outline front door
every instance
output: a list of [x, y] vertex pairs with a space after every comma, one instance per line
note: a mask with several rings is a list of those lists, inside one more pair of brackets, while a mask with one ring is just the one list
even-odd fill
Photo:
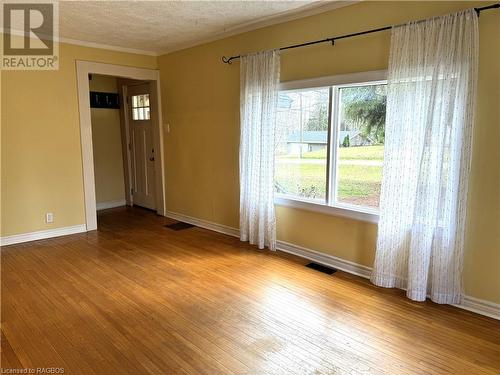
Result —
[[144, 84], [128, 86], [128, 102], [131, 150], [132, 178], [132, 184], [133, 204], [150, 209], [156, 209], [155, 180], [155, 152], [154, 148], [152, 123], [151, 118], [151, 104], [150, 86], [148, 82]]

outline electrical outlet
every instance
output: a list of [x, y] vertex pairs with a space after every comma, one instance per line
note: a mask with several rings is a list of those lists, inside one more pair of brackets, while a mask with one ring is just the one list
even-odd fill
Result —
[[54, 219], [53, 213], [46, 213], [46, 223], [53, 223]]

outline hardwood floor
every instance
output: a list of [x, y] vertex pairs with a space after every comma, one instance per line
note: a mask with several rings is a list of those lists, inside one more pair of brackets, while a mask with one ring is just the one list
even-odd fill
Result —
[[65, 369], [65, 374], [143, 374], [196, 373], [303, 374], [307, 373], [348, 374], [500, 374], [500, 322], [449, 306], [440, 306], [430, 302], [414, 303], [404, 298], [401, 291], [376, 288], [363, 279], [340, 272], [329, 275], [304, 267], [307, 261], [277, 252], [259, 251], [237, 239], [199, 228], [173, 231], [162, 226], [173, 221], [144, 210], [127, 208], [104, 211], [99, 216], [99, 231], [5, 247], [2, 251], [1, 359], [3, 368], [57, 367]]

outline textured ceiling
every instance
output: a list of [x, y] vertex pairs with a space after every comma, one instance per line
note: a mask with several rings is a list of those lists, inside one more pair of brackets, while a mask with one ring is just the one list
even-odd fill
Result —
[[152, 52], [158, 54], [189, 47], [210, 40], [298, 17], [321, 12], [349, 4], [343, 1], [334, 2], [316, 1], [60, 1], [60, 35], [62, 39], [79, 41]]

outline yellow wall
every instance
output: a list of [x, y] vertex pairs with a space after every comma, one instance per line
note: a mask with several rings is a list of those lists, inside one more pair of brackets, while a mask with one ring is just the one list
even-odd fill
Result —
[[[239, 196], [238, 173], [239, 123], [239, 62], [230, 66], [220, 63], [221, 57], [276, 47], [439, 15], [485, 3], [449, 2], [365, 2], [326, 13], [265, 28], [159, 57], [161, 76], [164, 122], [170, 124], [170, 133], [165, 133], [167, 204], [168, 210], [234, 227], [238, 226]], [[465, 288], [468, 295], [500, 303], [500, 196], [500, 148], [497, 144], [500, 137], [499, 114], [500, 60], [499, 56], [500, 10], [482, 13], [480, 20], [480, 69], [478, 117], [474, 138], [474, 149], [469, 200], [469, 216], [466, 239]], [[368, 223], [278, 206], [277, 213], [278, 239], [337, 256], [347, 260], [369, 266], [373, 263], [377, 226]], [[388, 63], [389, 33], [385, 32], [339, 41], [333, 47], [326, 44], [282, 52], [281, 77], [283, 81], [371, 70], [385, 69]]]
[[[168, 210], [235, 227], [238, 223], [239, 63], [228, 66], [220, 62], [221, 56], [266, 49], [438, 15], [486, 3], [448, 2], [364, 2], [346, 8], [265, 28], [163, 56], [158, 59], [161, 72], [164, 123], [170, 123], [170, 133], [165, 133], [166, 191]], [[149, 68], [157, 68], [157, 58], [70, 45], [60, 44], [60, 69], [56, 71], [1, 71], [1, 236], [80, 224], [85, 223], [75, 60], [85, 60]], [[498, 42], [500, 35], [500, 10], [482, 13], [480, 20], [480, 69], [477, 120], [475, 132], [466, 241], [465, 286], [468, 295], [500, 303], [500, 167], [499, 127], [500, 111], [500, 55]], [[277, 207], [278, 239], [327, 253], [368, 266], [372, 264], [375, 245], [376, 225], [294, 209]], [[337, 42], [335, 46], [319, 45], [284, 52], [282, 56], [282, 81], [387, 68], [389, 33], [378, 33]], [[54, 212], [54, 224], [44, 224], [45, 212]]]
[[[94, 167], [96, 198], [96, 203], [100, 203], [125, 200], [125, 191], [120, 122], [120, 109], [95, 108], [91, 108], [92, 137], [93, 143]], [[118, 93], [117, 82], [117, 78], [115, 77], [94, 74], [89, 82], [90, 91], [113, 93]]]
[[[84, 60], [148, 68], [157, 68], [157, 57], [131, 54], [65, 44], [60, 44], [60, 69], [56, 71], [1, 71], [1, 86], [1, 215], [1, 235], [5, 236], [85, 223], [83, 185], [76, 75], [76, 60]], [[46, 212], [54, 212], [54, 223], [48, 225], [44, 221]]]

